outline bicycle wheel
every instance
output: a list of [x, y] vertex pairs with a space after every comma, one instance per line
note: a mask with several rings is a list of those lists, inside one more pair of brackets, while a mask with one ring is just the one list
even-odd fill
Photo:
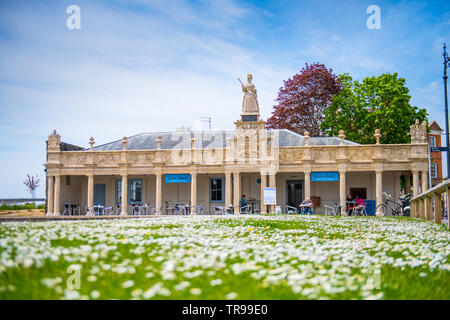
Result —
[[387, 205], [383, 203], [384, 204], [381, 204], [377, 206], [375, 212], [375, 214], [376, 216], [379, 211], [379, 214], [378, 215], [382, 216], [386, 216], [387, 210]]

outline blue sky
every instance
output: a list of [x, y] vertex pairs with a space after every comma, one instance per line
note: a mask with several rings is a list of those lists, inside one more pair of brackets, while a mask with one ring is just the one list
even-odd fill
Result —
[[[27, 173], [38, 175], [44, 180], [45, 140], [54, 128], [60, 133], [63, 141], [86, 147], [91, 136], [100, 144], [138, 133], [153, 131], [171, 131], [182, 125], [198, 127], [200, 116], [212, 116], [212, 129], [233, 129], [233, 123], [239, 116], [242, 96], [237, 78], [252, 72], [258, 92], [262, 118], [270, 115], [277, 93], [283, 81], [299, 71], [305, 63], [321, 62], [338, 74], [347, 72], [357, 79], [395, 71], [407, 80], [413, 104], [427, 109], [431, 120], [436, 120], [444, 127], [442, 66], [442, 43], [450, 43], [450, 1], [237, 1], [229, 0], [199, 1], [168, 0], [42, 1], [1, 0], [0, 5], [0, 153], [0, 198], [27, 196], [23, 181]], [[66, 7], [75, 4], [81, 8], [81, 30], [69, 30], [66, 26]], [[381, 12], [381, 30], [369, 30], [366, 25], [368, 5], [379, 5]], [[44, 196], [43, 183], [37, 195]]]

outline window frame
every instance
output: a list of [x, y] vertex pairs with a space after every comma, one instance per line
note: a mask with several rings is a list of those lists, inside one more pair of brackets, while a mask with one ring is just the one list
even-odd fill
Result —
[[[142, 203], [143, 193], [143, 186], [142, 179], [127, 179], [127, 204], [129, 205], [132, 203]], [[117, 200], [121, 199], [122, 181], [122, 179], [116, 179], [115, 192], [115, 203], [117, 204], [121, 204], [121, 200], [120, 202]], [[134, 183], [138, 182], [139, 180], [140, 184], [140, 196], [141, 200], [138, 201], [134, 200], [132, 202], [132, 196], [131, 198], [132, 192], [132, 188]]]
[[[438, 167], [437, 163], [432, 161], [431, 164], [431, 177], [435, 179], [438, 177]], [[433, 176], [433, 168], [435, 173]]]
[[[437, 147], [437, 140], [436, 136], [430, 135], [429, 139], [430, 138], [429, 142], [430, 146], [431, 147]], [[432, 142], [433, 140], [433, 144]]]
[[[209, 190], [209, 194], [210, 202], [213, 203], [225, 203], [225, 178], [223, 177], [210, 177]], [[213, 191], [216, 191], [216, 193], [219, 189], [221, 192], [221, 199], [223, 200], [213, 200]], [[219, 188], [213, 190], [213, 180], [221, 180], [221, 186], [220, 190]]]

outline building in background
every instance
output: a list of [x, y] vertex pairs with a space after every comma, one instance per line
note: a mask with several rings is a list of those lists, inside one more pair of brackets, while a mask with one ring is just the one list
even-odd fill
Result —
[[[442, 152], [431, 152], [431, 168], [432, 186], [436, 185], [443, 181], [442, 164]], [[430, 147], [441, 147], [441, 135], [443, 134], [443, 130], [440, 127], [436, 121], [432, 121], [429, 125], [430, 131], [428, 136], [428, 140]]]

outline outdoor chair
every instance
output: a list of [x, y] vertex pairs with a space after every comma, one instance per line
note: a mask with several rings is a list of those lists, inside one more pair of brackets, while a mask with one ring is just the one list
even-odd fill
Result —
[[94, 215], [103, 215], [103, 211], [104, 207], [101, 205], [97, 205], [93, 207], [94, 211]]
[[141, 210], [142, 208], [142, 213], [145, 215], [149, 215], [149, 204], [145, 203], [145, 205], [144, 203], [142, 207]]
[[286, 210], [288, 214], [298, 214], [301, 212], [298, 209], [292, 206], [290, 206], [286, 205]]
[[141, 215], [141, 209], [142, 209], [141, 205], [137, 204], [135, 204], [134, 206], [133, 204], [132, 211], [132, 215]]
[[329, 216], [338, 215], [339, 209], [339, 207], [336, 202], [335, 207], [330, 206], [325, 204], [324, 206], [325, 210], [325, 215], [331, 215]]
[[219, 215], [220, 215], [224, 214], [225, 210], [225, 207], [219, 206], [214, 206], [214, 214]]
[[240, 214], [250, 214], [252, 209], [252, 206], [251, 205], [247, 205], [240, 208]]
[[353, 215], [367, 216], [366, 206], [365, 204], [363, 205], [359, 205], [353, 208]]
[[92, 213], [92, 212], [88, 206], [85, 207], [86, 215], [91, 215]]
[[199, 205], [198, 207], [197, 205], [197, 214], [199, 215], [203, 215], [204, 213], [204, 209], [203, 205]]
[[[157, 208], [152, 208], [151, 213], [153, 215], [154, 215], [158, 212], [156, 212]], [[159, 213], [161, 214], [162, 209], [162, 205], [159, 209]]]
[[68, 215], [71, 215], [71, 212], [70, 203], [64, 203], [64, 209], [62, 215], [66, 215], [65, 214], [67, 211]]

